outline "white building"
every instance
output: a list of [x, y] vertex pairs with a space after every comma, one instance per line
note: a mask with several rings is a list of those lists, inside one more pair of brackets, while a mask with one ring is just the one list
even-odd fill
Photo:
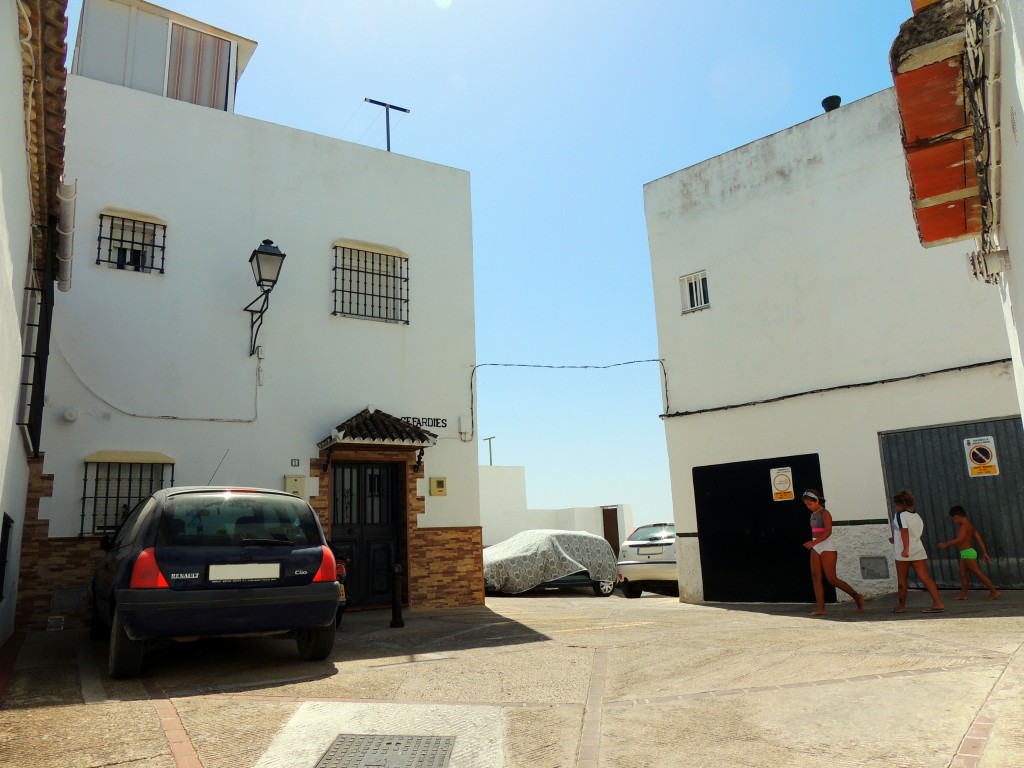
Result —
[[525, 530], [544, 529], [583, 531], [605, 538], [617, 554], [620, 545], [634, 529], [632, 507], [628, 504], [605, 505], [594, 507], [575, 507], [556, 509], [529, 509], [527, 503], [526, 468], [521, 466], [487, 466], [479, 466], [482, 537], [484, 546], [493, 545]]
[[[909, 211], [905, 165], [894, 93], [889, 89], [645, 185], [645, 200], [660, 349], [668, 377], [668, 412], [664, 415], [679, 550], [681, 595], [688, 600], [812, 601], [805, 543], [810, 537], [801, 491], [810, 486], [822, 489], [836, 524], [840, 577], [868, 595], [895, 589], [887, 516], [892, 492], [907, 487], [918, 495], [935, 577], [954, 579], [956, 563], [934, 545], [953, 534], [946, 511], [956, 502], [984, 516], [978, 523], [1001, 546], [992, 572], [1011, 582], [1018, 577], [1024, 537], [1014, 538], [1008, 514], [999, 508], [1019, 479], [1013, 460], [1024, 447], [1001, 313], [988, 286], [968, 279], [960, 247], [946, 245], [929, 251], [920, 247]], [[1003, 471], [999, 477], [977, 477], [965, 456], [964, 439], [992, 437]]]
[[[98, 539], [147, 491], [165, 485], [215, 484], [284, 487], [312, 500], [330, 540], [349, 562], [348, 591], [352, 602], [388, 603], [393, 563], [402, 566], [405, 597], [412, 608], [478, 604], [483, 600], [477, 466], [468, 383], [475, 359], [470, 178], [462, 171], [233, 114], [235, 84], [256, 46], [252, 41], [138, 0], [86, 0], [68, 88], [66, 173], [78, 182], [75, 287], [56, 304], [43, 431], [46, 474], [52, 476], [52, 492], [38, 500], [53, 552], [75, 551], [84, 565], [23, 595], [35, 627], [60, 603], [69, 616], [81, 608]], [[287, 254], [267, 303], [247, 261], [266, 238]], [[33, 564], [43, 573], [53, 569], [42, 558]]]
[[21, 547], [25, 525], [30, 466], [37, 463], [46, 357], [47, 327], [58, 269], [60, 204], [59, 199], [63, 153], [64, 67], [62, 46], [65, 4], [60, 0], [3, 0], [0, 4], [0, 176], [0, 647], [14, 633]]

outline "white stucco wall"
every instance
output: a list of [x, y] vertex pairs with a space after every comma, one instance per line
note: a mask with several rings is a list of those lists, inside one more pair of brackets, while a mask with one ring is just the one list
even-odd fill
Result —
[[[206, 484], [223, 458], [214, 482], [282, 487], [285, 474], [306, 474], [317, 444], [332, 428], [371, 404], [393, 415], [444, 419], [437, 445], [425, 451], [425, 476], [447, 478], [447, 496], [427, 496], [420, 526], [479, 525], [476, 444], [459, 439], [459, 416], [469, 416], [469, 379], [475, 356], [470, 187], [467, 172], [74, 76], [68, 82], [66, 177], [79, 180], [74, 291], [57, 297], [44, 428], [46, 471], [54, 474], [54, 497], [43, 502], [41, 515], [51, 520], [51, 535], [75, 535], [80, 527], [83, 458], [100, 449], [160, 451], [176, 459], [175, 484]], [[396, 247], [410, 255], [410, 325], [332, 316], [333, 242], [340, 237]], [[109, 205], [150, 213], [168, 221], [165, 275], [120, 271], [95, 262], [99, 211]], [[259, 338], [265, 360], [249, 357], [249, 315], [241, 310], [258, 294], [248, 262], [249, 253], [266, 237], [287, 253]], [[73, 422], [63, 417], [70, 407], [79, 414]]]
[[504, 540], [522, 530], [543, 526], [526, 525], [527, 506], [525, 468], [521, 466], [488, 466], [479, 466], [482, 539], [484, 546], [489, 546]]
[[7, 514], [14, 522], [3, 592], [0, 601], [0, 646], [12, 634], [28, 473], [24, 445], [16, 425], [20, 386], [22, 344], [20, 319], [24, 298], [24, 284], [29, 255], [31, 223], [25, 124], [17, 6], [14, 0], [1, 0], [0, 5], [0, 114], [5, 115], [0, 125], [0, 518]]
[[999, 4], [1003, 27], [998, 36], [1000, 82], [999, 93], [1000, 107], [998, 116], [1001, 165], [999, 184], [999, 246], [1010, 251], [1011, 269], [1001, 276], [1000, 292], [1002, 296], [1007, 333], [1013, 353], [1015, 379], [1020, 407], [1024, 412], [1024, 360], [1021, 353], [1024, 341], [1017, 318], [1024, 309], [1024, 149], [1021, 145], [1024, 134], [1024, 0], [1001, 0]]
[[[1009, 349], [994, 288], [969, 280], [962, 245], [922, 249], [914, 229], [894, 97], [890, 89], [646, 185], [645, 198], [660, 349], [667, 368], [670, 412], [687, 412], [741, 404], [823, 388], [870, 382], [1009, 358]], [[884, 520], [887, 508], [878, 442], [878, 432], [1003, 416], [1019, 413], [1009, 363], [665, 420], [676, 524], [680, 533], [697, 531], [692, 467], [808, 453], [819, 453], [823, 485], [835, 520]], [[679, 276], [706, 268], [711, 308], [681, 316]], [[696, 538], [680, 540], [680, 580], [685, 599], [703, 599]], [[882, 526], [868, 526], [866, 531], [840, 531], [837, 541], [853, 538], [861, 554], [870, 554], [872, 536], [877, 539], [878, 555], [890, 555]], [[857, 588], [873, 593], [893, 588], [895, 583], [861, 582], [855, 551], [841, 556], [839, 574]]]
[[[585, 531], [604, 537], [603, 507], [576, 507], [560, 509], [528, 509], [527, 503], [525, 466], [479, 466], [480, 484], [480, 503], [483, 543], [485, 547], [498, 543], [522, 531], [537, 529], [551, 529]], [[628, 504], [616, 505], [619, 537], [620, 542], [634, 529], [632, 507]]]

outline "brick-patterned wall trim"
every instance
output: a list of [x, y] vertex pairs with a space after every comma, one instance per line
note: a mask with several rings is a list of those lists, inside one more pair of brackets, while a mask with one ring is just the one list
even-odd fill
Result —
[[409, 604], [412, 609], [463, 607], [484, 604], [484, 582], [482, 560], [482, 528], [478, 526], [441, 528], [416, 528], [411, 532], [409, 544]]
[[63, 616], [65, 628], [87, 627], [90, 617], [89, 609], [74, 613], [56, 613], [52, 610], [54, 591], [58, 589], [90, 587], [95, 568], [103, 554], [97, 537], [49, 538], [49, 521], [39, 519], [40, 500], [52, 494], [53, 476], [43, 473], [44, 456], [40, 455], [29, 459], [29, 482], [23, 531], [17, 602], [15, 613], [15, 629], [19, 631], [46, 629], [48, 617], [56, 615]]
[[[15, 624], [18, 630], [39, 630], [47, 628], [47, 619], [52, 616], [63, 616], [64, 628], [85, 628], [89, 626], [91, 602], [87, 602], [84, 610], [73, 613], [52, 610], [54, 590], [70, 588], [90, 588], [95, 569], [104, 554], [99, 545], [99, 539], [94, 537], [50, 538], [46, 536], [48, 525], [45, 521], [31, 524], [39, 527], [30, 540], [27, 523], [22, 552], [22, 564]], [[32, 564], [31, 571], [25, 566]]]
[[404, 508], [398, 512], [405, 515], [405, 526], [400, 528], [398, 545], [399, 561], [403, 566], [406, 581], [403, 588], [404, 603], [412, 609], [424, 609], [480, 605], [484, 604], [484, 590], [482, 560], [482, 530], [479, 526], [444, 528], [418, 528], [418, 516], [425, 512], [425, 499], [416, 492], [417, 480], [424, 478], [423, 466], [416, 467], [418, 448], [393, 446], [350, 446], [341, 445], [323, 451], [309, 462], [311, 476], [319, 479], [319, 493], [309, 500], [319, 518], [329, 541], [331, 522], [332, 477], [331, 464], [346, 462], [368, 462], [399, 463], [405, 465], [405, 481]]

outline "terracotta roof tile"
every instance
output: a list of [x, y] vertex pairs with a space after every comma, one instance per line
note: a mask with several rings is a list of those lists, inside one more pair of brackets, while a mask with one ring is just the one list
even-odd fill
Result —
[[[23, 39], [28, 38], [29, 49], [22, 48], [24, 99], [28, 120], [27, 138], [29, 146], [29, 173], [35, 226], [42, 230], [48, 228], [50, 217], [59, 214], [57, 191], [63, 173], [66, 75], [64, 64], [66, 49], [66, 0], [26, 0], [24, 5], [27, 18], [19, 14], [19, 34]], [[45, 257], [44, 238], [35, 238], [33, 242], [33, 256], [36, 266], [42, 269]]]
[[331, 444], [346, 443], [399, 444], [409, 446], [430, 446], [435, 444], [437, 435], [409, 422], [374, 408], [368, 407], [336, 427], [337, 438], [332, 434], [320, 443], [321, 448]]

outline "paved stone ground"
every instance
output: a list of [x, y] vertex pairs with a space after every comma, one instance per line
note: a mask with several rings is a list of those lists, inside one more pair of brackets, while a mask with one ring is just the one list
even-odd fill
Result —
[[315, 664], [298, 661], [293, 642], [280, 640], [221, 640], [175, 645], [150, 653], [140, 680], [112, 681], [104, 675], [106, 648], [73, 631], [31, 633], [20, 648], [8, 680], [0, 679], [0, 767], [22, 768], [128, 766], [135, 768], [312, 768], [340, 733], [455, 736], [452, 768], [506, 766], [514, 768], [708, 767], [1019, 768], [1024, 764], [1024, 593], [1006, 591], [1004, 599], [989, 603], [979, 591], [965, 604], [946, 594], [947, 613], [925, 616], [926, 595], [911, 594], [912, 611], [890, 614], [891, 597], [872, 601], [863, 616], [844, 603], [824, 619], [806, 618], [807, 606], [690, 605], [651, 594], [637, 600], [567, 592], [489, 599], [486, 608], [407, 614], [405, 628], [390, 629], [390, 612], [346, 614], [332, 659]]

